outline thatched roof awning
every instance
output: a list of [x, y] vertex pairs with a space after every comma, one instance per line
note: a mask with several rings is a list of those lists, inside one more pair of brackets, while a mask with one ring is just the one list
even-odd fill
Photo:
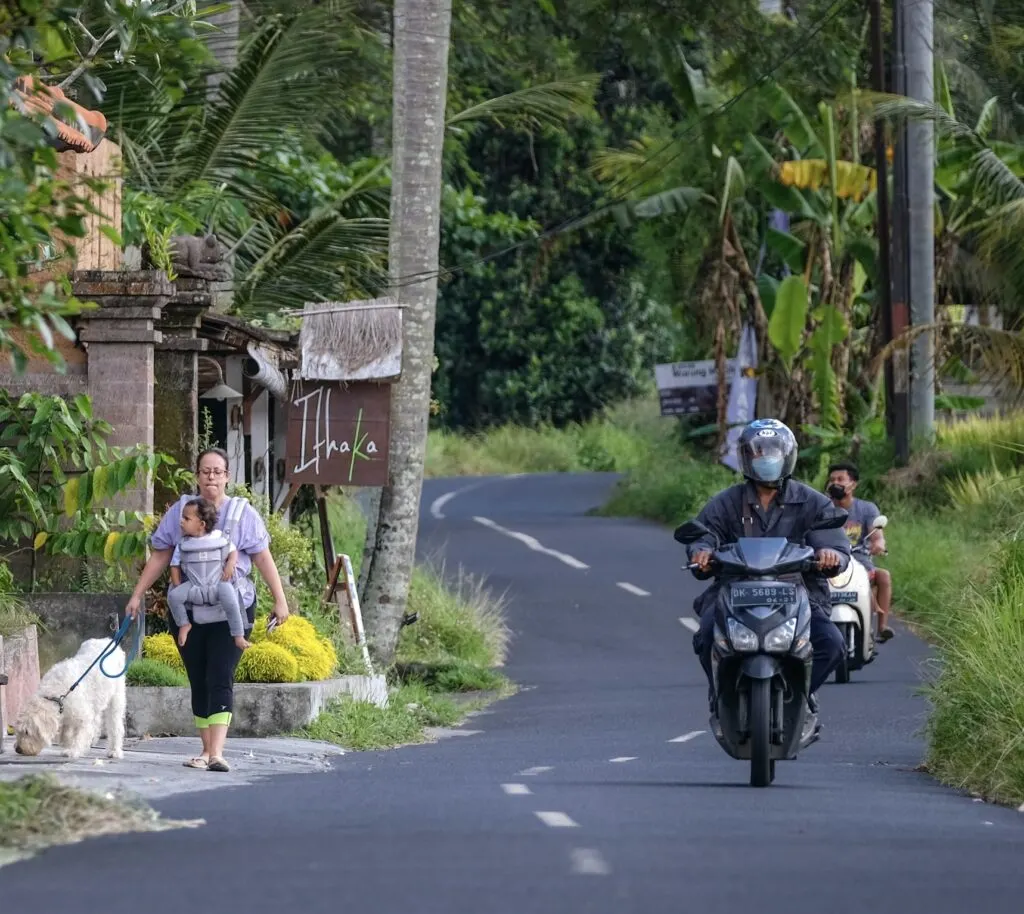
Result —
[[299, 376], [306, 380], [370, 380], [377, 381], [394, 380], [401, 374], [402, 356], [402, 309], [392, 298], [338, 303], [331, 302], [307, 304], [302, 312], [302, 328], [299, 335], [300, 363]]

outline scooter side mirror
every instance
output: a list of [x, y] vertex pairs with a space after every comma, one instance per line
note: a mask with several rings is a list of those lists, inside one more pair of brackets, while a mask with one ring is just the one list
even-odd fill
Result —
[[711, 534], [711, 531], [698, 521], [694, 520], [690, 520], [677, 527], [674, 532], [674, 539], [681, 544], [688, 545], [693, 543]]
[[885, 515], [881, 515], [876, 518], [872, 524], [872, 530], [877, 529], [883, 529], [887, 526], [888, 520]]
[[845, 509], [835, 507], [825, 508], [825, 513], [818, 517], [811, 527], [814, 531], [822, 530], [837, 529], [843, 527], [846, 523], [848, 518], [848, 514]]

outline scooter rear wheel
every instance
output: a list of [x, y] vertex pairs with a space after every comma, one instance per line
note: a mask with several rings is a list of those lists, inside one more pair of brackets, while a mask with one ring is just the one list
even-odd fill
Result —
[[771, 680], [758, 680], [751, 680], [750, 691], [750, 734], [751, 748], [750, 771], [750, 785], [756, 787], [765, 787], [772, 783], [773, 777], [771, 753], [771, 701], [772, 697]]

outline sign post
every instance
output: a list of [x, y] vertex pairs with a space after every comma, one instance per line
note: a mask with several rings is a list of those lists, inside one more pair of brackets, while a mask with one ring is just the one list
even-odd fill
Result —
[[[718, 390], [716, 361], [712, 360], [698, 361], [655, 365], [655, 381], [658, 389], [662, 416], [680, 416], [718, 412]], [[728, 359], [727, 364], [727, 374], [732, 377], [736, 366], [736, 359]]]

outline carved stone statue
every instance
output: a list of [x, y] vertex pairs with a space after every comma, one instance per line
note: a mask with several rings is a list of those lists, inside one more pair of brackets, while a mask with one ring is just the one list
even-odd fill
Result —
[[[232, 278], [231, 265], [225, 259], [227, 249], [213, 233], [202, 237], [184, 235], [171, 237], [169, 245], [172, 271], [179, 277], [201, 279], [213, 282], [226, 282]], [[154, 266], [148, 244], [143, 246], [143, 259], [147, 266]]]

